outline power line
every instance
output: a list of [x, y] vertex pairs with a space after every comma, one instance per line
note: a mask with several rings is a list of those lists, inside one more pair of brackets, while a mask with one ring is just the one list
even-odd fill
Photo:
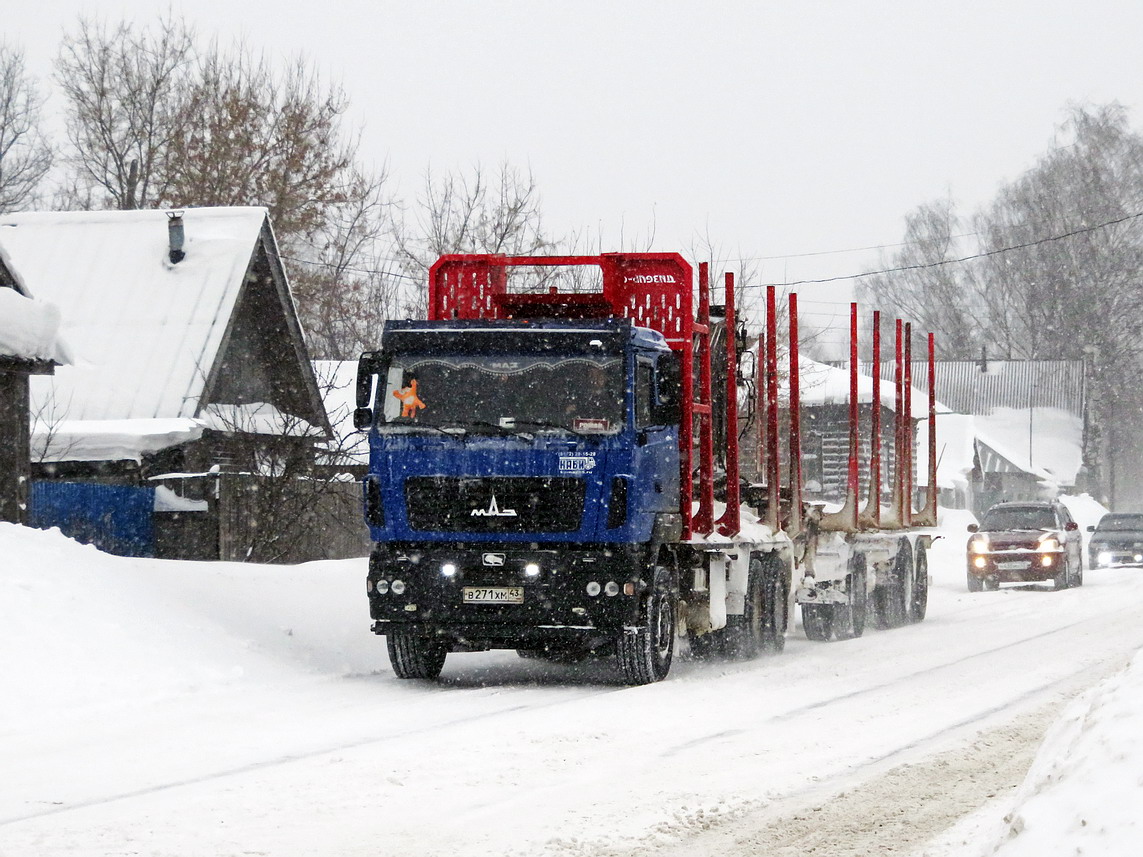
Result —
[[885, 274], [927, 269], [976, 260], [1065, 239], [1123, 223], [1143, 217], [1143, 211], [1091, 226], [1081, 228], [1065, 233], [967, 256], [930, 263], [901, 266], [856, 274], [835, 276], [826, 278], [798, 280], [780, 283], [742, 284], [743, 289], [749, 288], [784, 287], [814, 284], [822, 284], [847, 280], [852, 280]]
[[[1139, 212], [1065, 233], [966, 256], [929, 263], [899, 266], [860, 273], [821, 278], [796, 280], [779, 283], [740, 283], [737, 288], [754, 289], [821, 284], [860, 279], [885, 274], [928, 269], [967, 262], [1041, 245], [1096, 231], [1143, 217], [1143, 212]], [[384, 276], [421, 283], [424, 277], [399, 273], [386, 269], [375, 269], [351, 266], [343, 266], [340, 270], [366, 275]], [[761, 257], [742, 257], [736, 261], [757, 261], [807, 257], [854, 252], [858, 250], [835, 250], [785, 256]], [[279, 258], [285, 261], [327, 268], [339, 268], [331, 263], [286, 256], [279, 254]], [[919, 242], [905, 242], [898, 244], [889, 244], [860, 249], [868, 250], [902, 246]]]

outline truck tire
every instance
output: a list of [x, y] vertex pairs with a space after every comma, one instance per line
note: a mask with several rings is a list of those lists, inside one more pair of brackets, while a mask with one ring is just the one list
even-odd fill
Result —
[[639, 625], [632, 629], [624, 629], [620, 634], [617, 644], [618, 663], [628, 684], [643, 685], [663, 680], [669, 672], [673, 657], [676, 632], [678, 594], [670, 572], [666, 567], [656, 565], [651, 588], [645, 599]]
[[984, 589], [984, 580], [974, 575], [970, 572], [967, 572], [967, 590], [970, 592], [982, 592]]
[[909, 623], [918, 623], [924, 620], [927, 612], [928, 584], [927, 549], [919, 539], [915, 549], [915, 556], [913, 566], [913, 581], [912, 594], [909, 602], [906, 606], [906, 618]]
[[831, 605], [833, 612], [831, 625], [834, 638], [839, 640], [857, 638], [863, 635], [867, 613], [867, 576], [865, 554], [856, 553], [850, 556], [849, 573], [846, 578], [847, 592], [847, 600], [845, 604]]
[[906, 539], [900, 539], [894, 560], [892, 572], [885, 581], [881, 582], [874, 591], [875, 622], [880, 629], [887, 629], [899, 627], [906, 623], [907, 607], [912, 599], [914, 579], [912, 549]]
[[728, 617], [725, 651], [733, 658], [750, 659], [763, 652], [779, 652], [784, 649], [787, 618], [786, 588], [783, 577], [781, 560], [771, 554], [752, 556], [749, 567], [747, 590], [743, 615]]
[[447, 642], [418, 635], [410, 631], [402, 629], [391, 629], [386, 636], [388, 652], [393, 670], [397, 677], [403, 679], [435, 679], [440, 675], [449, 649]]

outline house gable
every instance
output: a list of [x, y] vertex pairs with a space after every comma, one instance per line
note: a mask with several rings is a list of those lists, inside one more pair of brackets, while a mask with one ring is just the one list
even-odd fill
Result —
[[252, 255], [215, 362], [210, 371], [196, 415], [212, 405], [243, 405], [265, 403], [320, 430], [328, 437], [331, 432], [312, 369], [304, 348], [303, 336], [281, 266], [277, 262], [272, 236], [266, 223]]

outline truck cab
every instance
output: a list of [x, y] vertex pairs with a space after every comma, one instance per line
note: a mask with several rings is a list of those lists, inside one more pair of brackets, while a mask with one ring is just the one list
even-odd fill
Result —
[[437, 675], [448, 652], [500, 648], [571, 657], [614, 647], [624, 628], [639, 620], [655, 550], [680, 536], [680, 361], [661, 333], [620, 317], [592, 319], [459, 319], [440, 321], [395, 321], [385, 324], [380, 351], [364, 353], [359, 364], [357, 425], [370, 433], [370, 468], [364, 483], [366, 519], [374, 545], [366, 584], [374, 632], [386, 635], [395, 672], [407, 678]]

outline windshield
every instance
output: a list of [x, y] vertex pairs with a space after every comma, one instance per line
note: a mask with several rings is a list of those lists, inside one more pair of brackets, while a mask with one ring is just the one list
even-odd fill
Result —
[[1138, 532], [1143, 530], [1143, 515], [1106, 515], [1098, 523], [1098, 530], [1105, 531]]
[[382, 414], [384, 423], [468, 428], [493, 427], [531, 431], [550, 428], [582, 433], [617, 433], [623, 425], [623, 386], [622, 358], [615, 356], [556, 359], [535, 355], [454, 356], [393, 354], [378, 394], [377, 408]]
[[984, 516], [980, 529], [986, 531], [1053, 529], [1057, 526], [1054, 513], [1050, 508], [1038, 507], [1013, 507], [989, 510]]

